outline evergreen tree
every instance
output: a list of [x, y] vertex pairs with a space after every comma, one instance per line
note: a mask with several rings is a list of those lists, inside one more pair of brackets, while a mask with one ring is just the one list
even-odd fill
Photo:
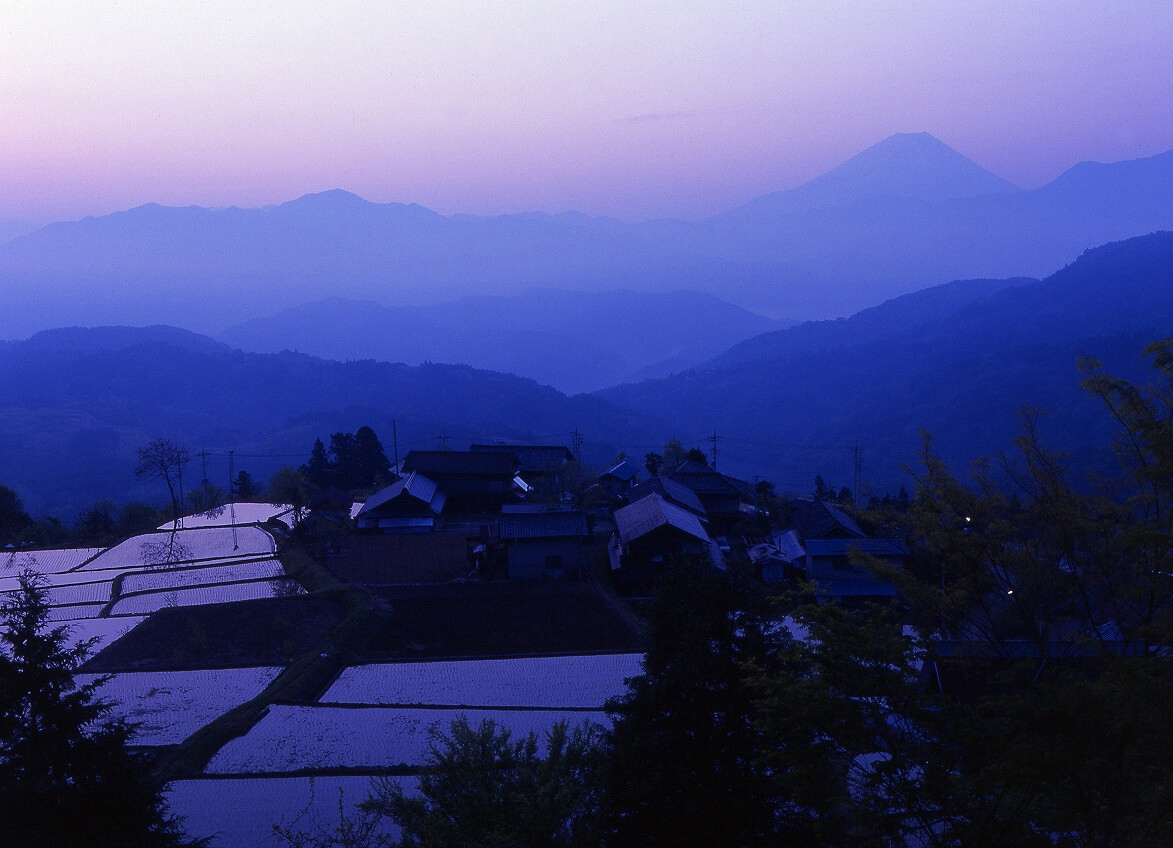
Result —
[[685, 455], [685, 459], [703, 466], [708, 466], [708, 457], [704, 451], [697, 447], [693, 447], [688, 450]]
[[391, 481], [391, 464], [377, 436], [369, 426], [363, 426], [358, 429], [354, 435], [353, 475], [351, 488], [379, 488]]
[[33, 848], [55, 848], [66, 845], [147, 848], [188, 845], [175, 820], [167, 815], [160, 791], [149, 782], [144, 765], [130, 754], [126, 746], [132, 730], [125, 721], [110, 717], [111, 705], [96, 698], [102, 680], [75, 686], [74, 675], [93, 645], [85, 642], [71, 647], [67, 627], [49, 627], [47, 594], [35, 575], [28, 573], [20, 577], [18, 593], [0, 610], [0, 797], [4, 800], [2, 831], [4, 844]]
[[19, 495], [12, 489], [6, 486], [0, 486], [0, 546], [16, 542], [20, 536], [32, 523], [32, 519], [25, 510], [23, 503]]
[[250, 502], [259, 496], [260, 492], [255, 482], [247, 470], [241, 470], [233, 481], [231, 494], [234, 501], [241, 502]]
[[324, 489], [334, 484], [335, 475], [333, 466], [322, 441], [319, 437], [313, 444], [308, 462], [298, 469], [310, 484], [317, 489]]

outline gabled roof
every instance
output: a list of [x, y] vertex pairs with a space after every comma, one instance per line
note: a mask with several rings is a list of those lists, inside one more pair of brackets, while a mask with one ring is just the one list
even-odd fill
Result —
[[703, 516], [705, 512], [704, 508], [696, 494], [686, 486], [669, 479], [661, 477], [654, 477], [632, 488], [627, 494], [628, 503], [633, 503], [642, 498], [654, 493], [659, 494], [668, 501]]
[[408, 497], [424, 503], [437, 515], [441, 512], [446, 499], [444, 494], [439, 491], [435, 482], [420, 474], [414, 472], [408, 476], [370, 496], [355, 515], [356, 518], [369, 513], [397, 498]]
[[519, 459], [523, 473], [528, 472], [542, 474], [551, 474], [559, 470], [567, 464], [576, 460], [573, 454], [565, 445], [516, 445], [494, 444], [472, 444], [469, 452], [492, 453], [505, 453], [514, 455]]
[[686, 486], [698, 494], [722, 494], [741, 495], [741, 490], [716, 470], [692, 461], [686, 461], [679, 466], [666, 476]]
[[662, 526], [670, 526], [688, 534], [703, 542], [709, 542], [710, 538], [698, 517], [693, 513], [667, 501], [657, 493], [652, 494], [614, 512], [616, 530], [622, 544], [627, 544]]
[[513, 539], [563, 538], [586, 537], [588, 533], [585, 515], [580, 511], [545, 511], [525, 513], [503, 513], [499, 520], [499, 535], [502, 540]]
[[865, 538], [866, 535], [853, 519], [835, 505], [818, 500], [806, 499], [795, 499], [790, 502], [792, 523], [804, 541], [821, 538]]
[[414, 471], [429, 475], [460, 475], [513, 477], [517, 472], [520, 462], [513, 453], [495, 452], [451, 451], [425, 451], [413, 450], [408, 453], [403, 461], [403, 469], [408, 472]]
[[644, 469], [629, 459], [625, 459], [600, 475], [600, 479], [608, 476], [613, 477], [626, 482], [630, 481]]
[[773, 536], [774, 543], [783, 557], [791, 563], [796, 563], [805, 558], [806, 552], [801, 543], [795, 530], [777, 531]]

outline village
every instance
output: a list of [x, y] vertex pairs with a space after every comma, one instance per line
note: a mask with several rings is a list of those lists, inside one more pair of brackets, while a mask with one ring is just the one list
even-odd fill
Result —
[[[283, 474], [295, 482], [293, 504], [234, 501], [183, 516], [108, 547], [36, 550], [11, 545], [0, 556], [0, 589], [13, 596], [31, 573], [46, 588], [53, 625], [67, 627], [74, 643], [91, 640], [91, 658], [77, 677], [82, 683], [113, 675], [99, 692], [137, 726], [131, 743], [150, 761], [192, 834], [217, 834], [215, 845], [265, 845], [273, 826], [329, 820], [342, 792], [349, 805], [364, 800], [372, 776], [413, 784], [427, 752], [430, 734], [460, 717], [492, 720], [515, 733], [546, 732], [557, 722], [607, 724], [604, 707], [639, 671], [648, 636], [647, 608], [666, 565], [677, 561], [720, 574], [735, 561], [748, 565], [764, 586], [789, 587], [808, 581], [820, 603], [890, 602], [896, 589], [858, 564], [855, 550], [899, 564], [907, 551], [897, 539], [870, 538], [840, 504], [809, 497], [783, 501], [768, 490], [716, 472], [698, 451], [665, 469], [656, 454], [644, 466], [628, 458], [588, 478], [567, 445], [473, 444], [466, 450], [411, 450], [396, 466], [386, 460], [378, 441], [372, 479], [395, 479], [356, 500], [341, 467], [343, 450], [322, 454], [319, 443], [306, 466]], [[337, 434], [339, 445], [354, 445], [350, 434]]]

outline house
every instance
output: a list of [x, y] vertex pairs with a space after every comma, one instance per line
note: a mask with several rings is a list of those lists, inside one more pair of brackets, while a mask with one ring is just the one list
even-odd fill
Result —
[[567, 446], [533, 445], [515, 445], [500, 443], [492, 444], [474, 444], [469, 447], [471, 452], [512, 454], [517, 457], [520, 463], [519, 473], [526, 482], [535, 486], [545, 484], [552, 486], [556, 490], [565, 489], [569, 484], [575, 461], [575, 456]]
[[657, 574], [666, 559], [675, 555], [693, 555], [703, 557], [716, 567], [723, 567], [721, 554], [707, 532], [700, 518], [694, 513], [668, 501], [657, 493], [652, 493], [631, 504], [616, 510], [614, 516], [616, 530], [610, 544], [611, 566], [613, 570], [623, 569], [625, 576], [648, 577]]
[[638, 476], [645, 470], [631, 459], [625, 459], [598, 476], [597, 484], [613, 493], [621, 495], [638, 482]]
[[582, 503], [594, 519], [602, 521], [609, 521], [613, 510], [627, 503], [627, 491], [637, 484], [641, 468], [630, 460], [625, 459], [603, 473], [582, 493]]
[[358, 529], [386, 533], [428, 533], [434, 530], [446, 503], [446, 497], [435, 482], [416, 471], [369, 497], [355, 516], [355, 522]]
[[512, 578], [531, 579], [545, 578], [550, 579], [580, 575], [586, 565], [585, 547], [589, 534], [585, 513], [575, 510], [563, 510], [555, 506], [520, 504], [503, 506], [499, 521], [499, 539], [506, 551], [508, 576]]
[[694, 492], [700, 501], [711, 524], [716, 532], [726, 532], [743, 517], [742, 505], [743, 501], [742, 486], [709, 467], [693, 461], [686, 461], [666, 475], [671, 480], [688, 488]]
[[496, 512], [502, 504], [520, 500], [529, 488], [519, 476], [520, 461], [513, 453], [461, 451], [425, 451], [413, 450], [403, 459], [402, 468], [405, 474], [416, 472], [432, 480], [448, 500], [449, 508], [478, 512], [489, 510]]
[[696, 493], [687, 487], [670, 479], [662, 477], [653, 477], [647, 481], [637, 484], [628, 491], [625, 498], [628, 503], [632, 503], [652, 494], [658, 494], [667, 501], [687, 510], [705, 520], [706, 516], [704, 508]]
[[[878, 558], [902, 567], [909, 552], [902, 540], [887, 538], [869, 538], [853, 519], [837, 506], [819, 500], [797, 499], [790, 503], [793, 527], [773, 534], [772, 540], [783, 560], [804, 577], [816, 584], [816, 597], [821, 600], [854, 603], [892, 599], [896, 593], [894, 585], [851, 561], [853, 552]], [[780, 576], [782, 572], [772, 569], [771, 576]], [[784, 568], [786, 576], [795, 572]], [[762, 579], [768, 579], [764, 570]]]

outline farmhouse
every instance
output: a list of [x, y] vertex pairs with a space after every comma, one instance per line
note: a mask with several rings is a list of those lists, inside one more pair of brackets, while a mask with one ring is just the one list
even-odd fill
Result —
[[519, 473], [527, 483], [534, 485], [548, 484], [561, 489], [569, 484], [575, 457], [567, 446], [533, 445], [515, 445], [500, 443], [492, 444], [474, 444], [470, 446], [470, 452], [489, 453], [503, 453], [515, 455], [520, 463]]
[[628, 503], [633, 503], [652, 494], [658, 494], [665, 500], [691, 512], [704, 520], [706, 514], [704, 508], [696, 493], [687, 487], [670, 479], [661, 477], [653, 477], [647, 481], [636, 485], [627, 492], [626, 499]]
[[614, 516], [616, 530], [609, 548], [612, 569], [623, 569], [625, 579], [631, 577], [641, 578], [653, 576], [659, 572], [667, 558], [680, 554], [706, 557], [713, 566], [722, 567], [723, 563], [720, 552], [708, 534], [700, 518], [693, 513], [666, 500], [657, 493], [653, 493], [615, 511]]
[[421, 474], [415, 472], [372, 495], [356, 514], [355, 522], [358, 530], [375, 530], [385, 533], [424, 533], [433, 531], [445, 505], [446, 497], [439, 489], [436, 483]]
[[589, 534], [585, 513], [578, 511], [562, 510], [555, 506], [524, 505], [503, 506], [499, 522], [499, 537], [506, 550], [509, 578], [535, 579], [539, 578], [556, 579], [566, 576], [579, 576], [586, 564], [585, 547]]
[[683, 485], [694, 492], [702, 505], [712, 525], [717, 532], [724, 532], [742, 518], [742, 487], [715, 470], [699, 463], [687, 460], [667, 475], [673, 482]]
[[479, 512], [487, 510], [496, 511], [502, 504], [519, 501], [530, 487], [519, 477], [520, 461], [514, 453], [463, 451], [425, 451], [413, 450], [403, 460], [403, 470], [405, 474], [417, 472], [432, 480], [447, 499], [450, 508]]
[[793, 528], [774, 533], [773, 541], [783, 558], [817, 585], [816, 596], [821, 600], [851, 602], [891, 599], [896, 595], [895, 586], [850, 561], [854, 552], [876, 557], [896, 565], [903, 565], [908, 553], [907, 547], [901, 540], [884, 538], [870, 539], [853, 519], [836, 506], [819, 500], [797, 499], [790, 502]]

